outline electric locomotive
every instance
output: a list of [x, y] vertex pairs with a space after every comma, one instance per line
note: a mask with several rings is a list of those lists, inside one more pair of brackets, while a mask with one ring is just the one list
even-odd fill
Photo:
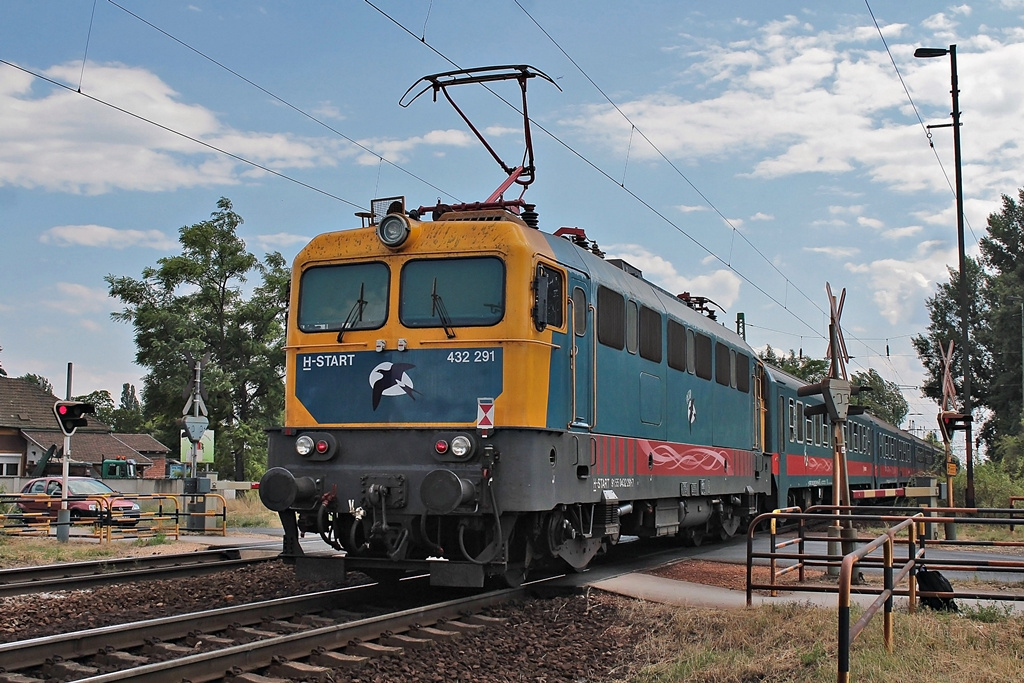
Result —
[[[802, 448], [826, 451], [829, 445], [804, 436], [805, 422], [793, 412], [796, 382], [765, 366], [740, 335], [716, 322], [704, 299], [658, 289], [627, 262], [607, 259], [578, 227], [541, 232], [535, 206], [503, 196], [513, 185], [529, 186], [535, 172], [525, 97], [527, 80], [544, 74], [523, 65], [451, 72], [424, 78], [436, 95], [453, 85], [515, 79], [522, 89], [526, 152], [521, 167], [502, 166], [509, 178], [481, 203], [410, 207], [402, 196], [374, 200], [360, 227], [316, 236], [294, 259], [287, 333], [285, 426], [269, 432], [268, 469], [258, 489], [266, 507], [279, 512], [284, 529], [284, 554], [306, 576], [333, 577], [355, 568], [382, 578], [411, 569], [428, 569], [434, 585], [481, 586], [490, 578], [515, 585], [537, 566], [560, 565], [580, 570], [623, 536], [677, 536], [690, 544], [734, 535], [752, 515], [792, 498], [819, 500], [832, 475], [799, 478], [790, 454]], [[338, 554], [307, 556], [298, 541], [303, 533], [318, 533]], [[825, 424], [813, 422], [813, 434], [825, 435]]]

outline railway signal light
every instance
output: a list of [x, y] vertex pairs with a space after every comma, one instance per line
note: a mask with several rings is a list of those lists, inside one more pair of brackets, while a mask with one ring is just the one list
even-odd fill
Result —
[[861, 414], [865, 411], [865, 406], [856, 406], [850, 405], [850, 398], [864, 391], [871, 391], [871, 386], [853, 386], [848, 380], [836, 378], [825, 378], [820, 383], [805, 385], [798, 388], [797, 395], [802, 397], [814, 395], [821, 395], [824, 400], [823, 404], [807, 407], [804, 412], [805, 417], [820, 414], [827, 414], [832, 421], [845, 420], [847, 416]]
[[938, 416], [938, 424], [944, 440], [947, 441], [951, 440], [956, 430], [967, 430], [969, 425], [972, 421], [972, 416], [952, 411], [942, 411]]
[[95, 405], [79, 401], [57, 401], [54, 405], [53, 410], [61, 430], [65, 436], [69, 436], [73, 435], [78, 427], [83, 427], [87, 425], [87, 419], [85, 415], [95, 413]]

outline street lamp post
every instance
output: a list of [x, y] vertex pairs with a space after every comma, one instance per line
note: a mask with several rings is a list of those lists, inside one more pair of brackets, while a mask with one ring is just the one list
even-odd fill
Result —
[[[971, 356], [968, 331], [969, 323], [969, 294], [967, 280], [965, 248], [961, 152], [960, 143], [960, 117], [958, 79], [956, 61], [956, 45], [952, 44], [948, 49], [938, 48], [918, 48], [913, 55], [918, 58], [942, 57], [949, 53], [951, 65], [952, 122], [954, 147], [957, 227], [959, 266], [959, 281], [961, 332], [961, 346], [963, 350], [963, 361], [964, 372], [962, 400], [964, 415], [972, 416], [971, 389]], [[975, 507], [972, 437], [972, 422], [967, 420], [965, 432], [966, 482], [965, 506], [971, 508]], [[928, 128], [949, 126], [949, 124], [938, 126], [928, 126]]]

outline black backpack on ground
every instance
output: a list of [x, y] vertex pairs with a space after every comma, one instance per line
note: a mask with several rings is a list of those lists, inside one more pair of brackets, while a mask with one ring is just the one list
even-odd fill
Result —
[[[919, 589], [924, 591], [953, 593], [953, 589], [946, 577], [939, 572], [922, 568], [918, 570], [916, 575]], [[923, 605], [937, 611], [959, 612], [958, 608], [953, 598], [948, 597], [920, 596], [920, 601]]]

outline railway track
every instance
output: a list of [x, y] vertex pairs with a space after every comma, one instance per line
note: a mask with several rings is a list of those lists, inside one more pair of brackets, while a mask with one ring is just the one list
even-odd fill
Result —
[[[467, 632], [480, 630], [502, 621], [478, 615], [479, 610], [526, 597], [528, 589], [512, 589], [450, 599], [451, 591], [430, 590], [424, 577], [401, 582], [401, 590], [382, 585], [354, 587], [157, 619], [4, 644], [0, 644], [0, 683], [32, 683], [51, 679], [99, 682], [164, 680], [217, 681], [230, 674], [231, 681], [266, 680], [260, 676], [285, 680], [306, 679], [330, 680], [334, 670], [355, 666], [374, 656], [395, 655], [429, 646], [434, 641], [455, 639]], [[395, 599], [399, 591], [406, 608], [374, 615], [365, 605], [380, 605]]]
[[277, 549], [254, 548], [226, 548], [188, 553], [58, 564], [0, 570], [0, 597], [48, 591], [71, 590], [115, 583], [143, 580], [167, 579], [235, 569], [243, 566], [277, 559]]

